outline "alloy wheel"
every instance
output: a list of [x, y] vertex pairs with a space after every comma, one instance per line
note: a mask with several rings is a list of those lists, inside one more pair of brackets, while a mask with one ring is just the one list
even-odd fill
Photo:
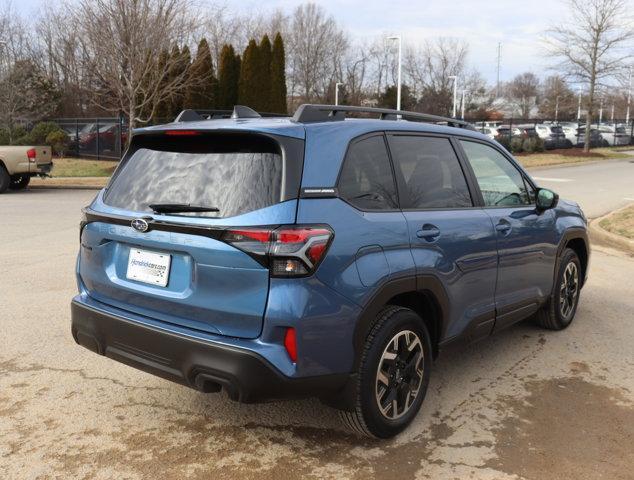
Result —
[[404, 330], [397, 333], [390, 341], [384, 350], [378, 365], [375, 386], [375, 393], [377, 404], [382, 415], [390, 420], [394, 420], [406, 414], [411, 408], [419, 393], [423, 378], [424, 359], [422, 342], [417, 334], [409, 330]]
[[570, 314], [573, 310], [576, 302], [579, 289], [578, 269], [576, 264], [574, 262], [570, 262], [566, 267], [563, 276], [559, 294], [560, 312], [563, 318], [567, 319]]

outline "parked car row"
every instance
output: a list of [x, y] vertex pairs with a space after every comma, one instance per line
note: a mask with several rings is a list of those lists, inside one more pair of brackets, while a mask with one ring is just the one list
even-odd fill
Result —
[[[528, 138], [538, 137], [543, 140], [545, 149], [554, 149], [580, 147], [585, 145], [586, 125], [573, 122], [549, 123], [551, 122], [510, 125], [497, 122], [484, 122], [475, 125], [476, 129], [490, 138], [497, 140], [507, 140], [511, 137]], [[618, 146], [634, 144], [634, 137], [631, 131], [623, 124], [610, 125], [606, 124], [593, 124], [590, 131], [590, 147], [599, 147]]]

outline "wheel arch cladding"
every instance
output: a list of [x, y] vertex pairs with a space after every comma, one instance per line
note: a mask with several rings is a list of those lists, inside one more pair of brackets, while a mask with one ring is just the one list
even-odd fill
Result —
[[365, 339], [375, 323], [378, 313], [388, 305], [396, 305], [411, 309], [418, 314], [425, 323], [431, 336], [433, 354], [435, 359], [438, 353], [438, 347], [445, 329], [445, 320], [448, 310], [448, 301], [442, 285], [421, 285], [419, 280], [417, 289], [417, 281], [415, 277], [406, 277], [388, 282], [381, 287], [364, 308], [355, 329], [354, 338], [354, 349], [355, 353], [354, 370], [358, 369]]
[[579, 259], [581, 265], [582, 273], [581, 277], [583, 282], [585, 282], [587, 272], [588, 262], [588, 248], [586, 242], [583, 238], [579, 237], [575, 237], [568, 240], [565, 245], [565, 248], [569, 248], [573, 250], [577, 255]]

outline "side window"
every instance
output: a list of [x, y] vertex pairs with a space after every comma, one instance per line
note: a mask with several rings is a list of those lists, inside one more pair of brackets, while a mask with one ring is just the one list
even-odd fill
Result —
[[340, 177], [338, 187], [340, 196], [356, 207], [363, 210], [386, 210], [398, 208], [395, 182], [383, 135], [377, 135], [352, 143], [348, 151]]
[[510, 161], [499, 152], [493, 148], [483, 144], [460, 140], [463, 147], [476, 176], [486, 206], [506, 206], [531, 205], [531, 201], [522, 174]]
[[472, 206], [472, 201], [463, 172], [458, 159], [449, 140], [444, 138], [396, 135], [390, 138], [390, 145], [396, 168], [400, 168], [405, 181], [406, 191], [403, 197], [403, 208], [419, 209], [434, 208], [459, 208]]

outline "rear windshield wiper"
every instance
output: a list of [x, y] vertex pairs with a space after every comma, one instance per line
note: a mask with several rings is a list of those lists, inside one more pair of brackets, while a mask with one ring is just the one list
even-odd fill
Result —
[[154, 212], [159, 214], [164, 213], [174, 213], [197, 212], [217, 212], [221, 211], [216, 207], [212, 207], [198, 206], [189, 204], [169, 203], [163, 204], [150, 204], [148, 205]]

